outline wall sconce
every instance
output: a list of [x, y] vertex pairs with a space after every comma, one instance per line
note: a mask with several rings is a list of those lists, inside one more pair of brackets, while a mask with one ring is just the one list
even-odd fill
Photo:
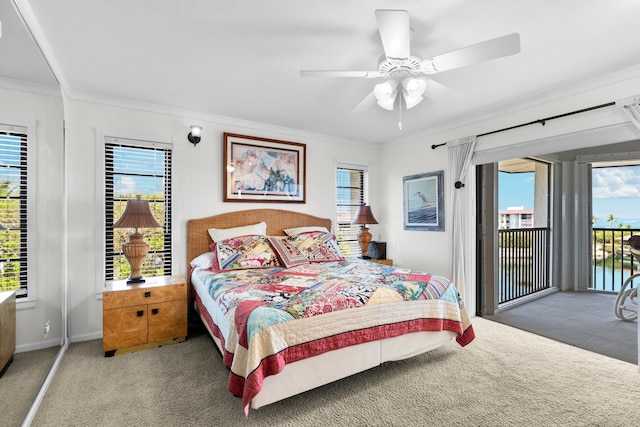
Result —
[[192, 125], [190, 127], [190, 132], [187, 137], [189, 142], [191, 142], [194, 146], [194, 147], [199, 143], [201, 139], [201, 136], [202, 126]]

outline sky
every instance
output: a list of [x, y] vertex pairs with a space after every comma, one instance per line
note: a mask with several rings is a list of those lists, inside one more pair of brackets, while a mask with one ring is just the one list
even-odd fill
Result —
[[640, 166], [627, 166], [625, 167], [617, 167], [593, 169], [592, 178], [593, 215], [599, 218], [604, 218], [611, 214], [618, 218], [640, 217]]
[[[640, 218], [640, 166], [624, 166], [626, 167], [594, 168], [592, 173], [593, 215], [603, 220], [611, 213], [617, 218]], [[499, 173], [499, 193], [498, 204], [500, 210], [515, 206], [522, 206], [526, 209], [533, 209], [534, 187], [534, 178], [533, 173], [519, 173], [513, 174]]]

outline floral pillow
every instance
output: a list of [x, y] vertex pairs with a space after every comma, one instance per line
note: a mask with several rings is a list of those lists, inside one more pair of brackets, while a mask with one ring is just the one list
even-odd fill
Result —
[[331, 232], [313, 231], [315, 232], [302, 233], [287, 239], [297, 250], [305, 254], [308, 261], [313, 262], [344, 261], [344, 259], [338, 246], [336, 236]]
[[211, 247], [216, 255], [212, 269], [220, 271], [225, 271], [241, 269], [251, 269], [281, 267], [281, 264], [277, 256], [270, 244], [266, 236], [256, 235], [244, 235], [223, 240], [212, 244]]

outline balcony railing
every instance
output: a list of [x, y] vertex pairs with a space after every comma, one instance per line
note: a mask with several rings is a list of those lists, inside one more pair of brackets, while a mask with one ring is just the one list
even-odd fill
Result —
[[[632, 257], [626, 240], [631, 236], [640, 234], [640, 229], [622, 228], [593, 228], [592, 237], [592, 282], [589, 289], [618, 292], [628, 277], [636, 273], [640, 272], [640, 263]], [[638, 284], [631, 284], [632, 288]]]
[[[545, 228], [528, 228], [526, 229], [515, 229], [499, 230], [499, 304], [527, 296], [550, 287], [549, 272], [549, 230]], [[603, 291], [618, 292], [629, 276], [640, 272], [640, 263], [631, 256], [627, 242], [628, 238], [633, 235], [640, 235], [640, 229], [620, 228], [594, 228], [592, 235], [592, 281], [588, 289]], [[630, 287], [637, 287], [639, 283], [632, 283]]]
[[498, 303], [500, 304], [517, 299], [549, 288], [549, 228], [528, 228], [523, 229], [499, 230], [499, 290]]

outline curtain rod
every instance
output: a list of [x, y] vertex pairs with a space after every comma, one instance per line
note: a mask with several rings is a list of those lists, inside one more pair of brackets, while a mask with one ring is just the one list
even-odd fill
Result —
[[[535, 124], [540, 124], [545, 127], [546, 122], [551, 120], [565, 117], [598, 109], [615, 105], [615, 102], [610, 102], [598, 105], [574, 111], [533, 121], [516, 125], [509, 127], [500, 129], [477, 135], [476, 138], [502, 132], [518, 128]], [[434, 149], [447, 144], [447, 142], [443, 142], [445, 143], [431, 145], [431, 148]]]

